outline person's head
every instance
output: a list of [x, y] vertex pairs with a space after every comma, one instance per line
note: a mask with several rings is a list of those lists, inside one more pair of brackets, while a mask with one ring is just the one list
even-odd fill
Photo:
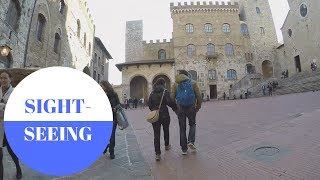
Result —
[[179, 70], [178, 73], [181, 74], [188, 76], [190, 74], [185, 70]]
[[11, 84], [11, 80], [12, 76], [10, 72], [6, 71], [3, 71], [0, 75], [0, 80], [1, 86], [6, 87], [7, 87]]
[[108, 94], [112, 93], [113, 91], [112, 85], [107, 81], [102, 81], [101, 80], [100, 85], [104, 91]]

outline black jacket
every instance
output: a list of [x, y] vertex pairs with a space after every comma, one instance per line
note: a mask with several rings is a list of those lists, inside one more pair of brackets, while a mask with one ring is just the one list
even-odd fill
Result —
[[[165, 120], [169, 120], [170, 122], [170, 118], [167, 106], [169, 106], [175, 111], [177, 110], [177, 106], [175, 102], [170, 98], [170, 91], [169, 93], [167, 89], [166, 91], [163, 98], [159, 113], [159, 119]], [[159, 108], [160, 103], [163, 92], [165, 89], [165, 87], [161, 85], [157, 85], [159, 86], [155, 86], [149, 97], [148, 106], [151, 111], [156, 110]]]
[[114, 92], [110, 94], [107, 94], [108, 97], [113, 111], [113, 121], [118, 121], [116, 120], [116, 116], [115, 112], [116, 106], [120, 104], [119, 98], [117, 94], [117, 93]]

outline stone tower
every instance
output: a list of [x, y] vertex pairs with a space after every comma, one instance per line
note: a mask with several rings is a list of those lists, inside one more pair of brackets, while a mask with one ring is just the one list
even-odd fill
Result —
[[126, 24], [126, 31], [125, 50], [125, 62], [127, 62], [138, 61], [142, 59], [143, 55], [143, 22], [142, 20], [139, 20], [135, 21], [128, 21]]
[[274, 69], [275, 65], [274, 61], [275, 57], [274, 50], [278, 43], [277, 38], [275, 27], [273, 20], [270, 6], [267, 0], [232, 0], [239, 3], [240, 10], [239, 11], [240, 17], [240, 21], [246, 23], [248, 27], [249, 35], [251, 43], [250, 49], [253, 54], [254, 65], [256, 68], [257, 72], [263, 74], [265, 78], [268, 78], [274, 76]]

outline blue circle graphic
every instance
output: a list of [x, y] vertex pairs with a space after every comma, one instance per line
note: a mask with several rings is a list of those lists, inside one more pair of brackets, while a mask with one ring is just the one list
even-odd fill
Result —
[[12, 92], [6, 106], [4, 120], [5, 133], [9, 144], [19, 159], [29, 167], [44, 174], [58, 176], [64, 176], [74, 174], [83, 171], [97, 161], [102, 154], [108, 143], [111, 135], [113, 124], [113, 115], [111, 106], [108, 98], [102, 88], [92, 78], [78, 70], [64, 67], [52, 67], [39, 70], [26, 77]]

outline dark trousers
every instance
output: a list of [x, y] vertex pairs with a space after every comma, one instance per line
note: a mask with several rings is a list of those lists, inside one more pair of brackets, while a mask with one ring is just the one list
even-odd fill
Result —
[[106, 153], [108, 148], [109, 148], [109, 152], [111, 156], [112, 155], [114, 154], [115, 142], [115, 134], [117, 126], [117, 121], [113, 121], [113, 126], [112, 133], [110, 138], [109, 143], [106, 148], [105, 147], [104, 153]]
[[[182, 107], [180, 106], [178, 111], [178, 115], [180, 131], [180, 144], [182, 151], [186, 151], [188, 149], [187, 144], [189, 143], [193, 143], [193, 145], [195, 141], [196, 125], [196, 113], [195, 107]], [[186, 118], [188, 118], [189, 122], [189, 133], [188, 138], [187, 140], [186, 131]]]
[[[7, 149], [11, 157], [15, 164], [17, 172], [20, 172], [21, 174], [21, 168], [19, 163], [19, 159], [18, 158], [12, 150], [10, 146], [8, 145], [10, 144], [5, 145], [7, 146]], [[3, 170], [4, 172], [3, 163], [3, 148], [0, 148], [0, 180], [3, 180]]]
[[161, 154], [160, 144], [161, 130], [161, 125], [163, 128], [164, 136], [165, 146], [168, 146], [169, 144], [169, 130], [170, 120], [168, 120], [158, 119], [160, 120], [152, 124], [154, 132], [154, 143], [155, 153], [157, 154]]

